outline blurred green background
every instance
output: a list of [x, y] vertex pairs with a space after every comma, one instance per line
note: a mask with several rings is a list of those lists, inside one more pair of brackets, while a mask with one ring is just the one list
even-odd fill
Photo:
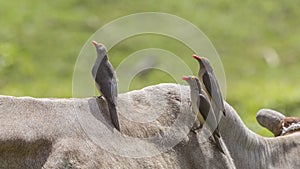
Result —
[[[227, 82], [227, 102], [237, 110], [242, 119], [250, 129], [264, 136], [272, 136], [268, 131], [259, 126], [255, 119], [256, 112], [260, 109], [266, 107], [280, 111], [287, 116], [300, 116], [300, 56], [300, 10], [296, 9], [300, 6], [300, 1], [295, 0], [279, 1], [266, 0], [262, 1], [252, 1], [248, 0], [238, 3], [232, 0], [201, 1], [197, 0], [184, 1], [170, 0], [161, 1], [113, 0], [92, 0], [88, 1], [76, 0], [67, 0], [61, 1], [55, 0], [46, 2], [33, 0], [19, 1], [0, 1], [0, 94], [5, 95], [43, 97], [72, 97], [72, 77], [74, 65], [81, 48], [89, 37], [104, 24], [123, 16], [139, 12], [163, 12], [173, 14], [188, 20], [202, 30], [210, 39], [220, 55], [225, 70]], [[185, 56], [184, 61], [197, 73], [197, 63], [190, 57], [192, 52], [188, 50], [178, 41], [165, 37], [154, 35], [145, 35], [130, 38], [120, 43], [109, 52], [112, 64], [116, 66], [128, 55], [135, 51], [146, 48], [155, 47], [171, 51], [179, 56]], [[130, 87], [132, 89], [138, 89], [148, 85], [164, 82], [175, 82], [168, 74], [156, 70], [146, 75], [142, 74], [134, 79]]]

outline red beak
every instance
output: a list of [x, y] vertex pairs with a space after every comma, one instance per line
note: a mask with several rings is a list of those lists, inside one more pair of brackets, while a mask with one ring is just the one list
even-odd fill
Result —
[[193, 57], [198, 60], [200, 60], [202, 59], [198, 56], [194, 54], [193, 53]]
[[98, 43], [96, 41], [92, 41], [92, 42], [94, 46], [98, 46]]
[[182, 80], [186, 80], [184, 81], [188, 80], [188, 77], [187, 76], [182, 76]]

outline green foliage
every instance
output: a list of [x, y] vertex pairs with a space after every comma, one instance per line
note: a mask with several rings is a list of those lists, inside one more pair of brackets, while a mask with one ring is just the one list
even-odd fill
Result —
[[[238, 112], [249, 128], [265, 136], [271, 136], [268, 132], [257, 124], [255, 117], [257, 110], [264, 107], [276, 109], [289, 116], [299, 116], [300, 98], [300, 80], [299, 75], [300, 59], [299, 55], [300, 51], [299, 45], [300, 39], [300, 12], [297, 8], [300, 4], [298, 0], [276, 1], [267, 0], [263, 1], [244, 1], [238, 2], [230, 0], [201, 1], [197, 0], [185, 1], [168, 0], [162, 1], [139, 1], [133, 0], [115, 1], [98, 1], [94, 0], [88, 1], [70, 0], [45, 2], [32, 0], [22, 1], [7, 1], [1, 0], [0, 13], [0, 94], [20, 96], [27, 95], [35, 97], [72, 97], [72, 76], [74, 64], [83, 44], [95, 31], [106, 23], [119, 17], [138, 12], [154, 11], [170, 13], [186, 19], [198, 26], [210, 39], [218, 51], [224, 65], [227, 81], [227, 100]], [[112, 62], [115, 67], [127, 56], [134, 51], [151, 47], [161, 48], [172, 52], [181, 57], [196, 73], [199, 66], [190, 57], [192, 52], [176, 40], [155, 35], [144, 35], [130, 38], [120, 43], [109, 52]], [[130, 89], [137, 89], [152, 84], [163, 82], [176, 82], [167, 74], [156, 70], [149, 73], [140, 73], [132, 82]]]

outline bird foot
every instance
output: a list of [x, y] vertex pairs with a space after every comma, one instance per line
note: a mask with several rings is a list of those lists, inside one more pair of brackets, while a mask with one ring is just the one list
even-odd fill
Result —
[[104, 100], [104, 96], [102, 95], [98, 96], [95, 97], [100, 100]]
[[196, 134], [197, 134], [197, 130], [201, 129], [202, 127], [202, 125], [200, 125], [196, 127], [192, 127], [191, 131]]
[[95, 96], [100, 99], [103, 97], [103, 96], [104, 95], [99, 95], [101, 96]]

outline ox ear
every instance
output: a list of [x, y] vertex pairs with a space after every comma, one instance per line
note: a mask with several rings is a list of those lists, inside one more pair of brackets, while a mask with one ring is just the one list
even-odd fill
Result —
[[276, 110], [266, 109], [262, 109], [258, 111], [256, 117], [257, 122], [262, 126], [266, 128], [271, 132], [275, 135], [273, 136], [278, 136], [280, 135], [282, 131], [281, 130], [281, 122], [285, 117], [284, 115], [279, 112], [275, 111]]

